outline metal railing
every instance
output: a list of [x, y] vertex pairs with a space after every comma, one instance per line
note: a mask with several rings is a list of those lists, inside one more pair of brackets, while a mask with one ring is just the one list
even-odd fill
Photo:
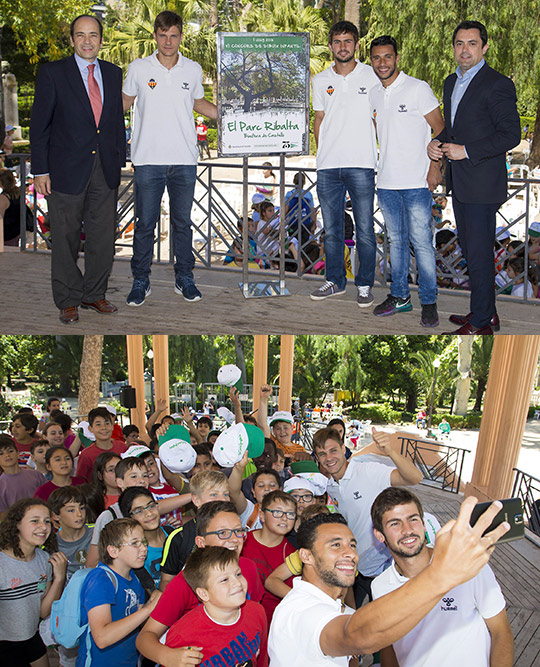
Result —
[[[413, 438], [400, 436], [401, 446], [401, 454], [411, 460], [422, 473], [424, 479], [422, 483], [440, 488], [453, 493], [459, 493], [465, 454], [470, 453], [468, 449], [453, 445], [432, 441], [421, 440]], [[434, 463], [428, 462], [428, 454], [437, 454], [440, 458]]]
[[[243, 200], [242, 165], [237, 163], [216, 162], [199, 164], [192, 213], [194, 254], [198, 265], [210, 269], [241, 271]], [[285, 267], [289, 275], [305, 277], [324, 273], [324, 235], [316, 193], [316, 169], [296, 166], [285, 167], [285, 190], [294, 190], [293, 175], [299, 171], [305, 178], [304, 192], [312, 193], [315, 205], [316, 224], [302, 218], [302, 208], [299, 201], [295, 214], [287, 217], [286, 232], [288, 249]], [[514, 233], [523, 242], [503, 258], [510, 259], [519, 254], [524, 254], [524, 270], [512, 279], [504, 277], [497, 284], [497, 294], [507, 294], [523, 278], [526, 284], [529, 259], [527, 239], [531, 218], [532, 202], [540, 203], [540, 178], [509, 178], [509, 195], [507, 201], [513, 209], [510, 214], [501, 208], [498, 213], [498, 225]], [[132, 233], [136, 218], [133, 178], [124, 172], [118, 196], [116, 247], [116, 260], [127, 260], [131, 258]], [[458, 291], [468, 289], [466, 265], [460, 253], [453, 250], [456, 241], [455, 237], [435, 250], [439, 283]], [[52, 247], [44, 199], [29, 197], [34, 216], [34, 232], [31, 242], [26, 244], [26, 211], [21, 197], [21, 251], [46, 252]], [[381, 211], [375, 207], [373, 219], [377, 242], [376, 282], [386, 286], [391, 280], [388, 240]], [[272, 240], [252, 235], [251, 267], [259, 275], [276, 273], [279, 249], [272, 251]], [[164, 204], [155, 237], [154, 262], [169, 264], [175, 260], [169, 230], [169, 213]], [[257, 185], [264, 185], [256, 173], [262, 171], [262, 164], [250, 164], [248, 168], [248, 192], [254, 192]], [[356, 272], [357, 258], [352, 238], [344, 249], [344, 256], [352, 274]], [[13, 154], [13, 158], [20, 158], [19, 167], [21, 182], [25, 182], [28, 171], [27, 154]], [[411, 289], [417, 289], [417, 272], [413, 253], [411, 253], [410, 274]], [[508, 299], [540, 304], [537, 299], [532, 299], [525, 288], [521, 296], [508, 295]]]
[[540, 479], [537, 478], [517, 468], [513, 468], [516, 474], [512, 493], [512, 497], [521, 497], [523, 504], [524, 518], [529, 529], [540, 537]]

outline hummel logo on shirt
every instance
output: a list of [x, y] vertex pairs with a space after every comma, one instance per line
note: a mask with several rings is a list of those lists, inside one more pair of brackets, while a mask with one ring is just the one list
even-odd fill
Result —
[[400, 104], [398, 108], [398, 112], [406, 112], [408, 111], [405, 104]]
[[363, 95], [367, 94], [367, 88], [365, 87], [360, 87], [358, 91], [358, 94], [362, 94]]
[[354, 491], [353, 493], [354, 499], [358, 499], [362, 498], [362, 497], [359, 491]]
[[454, 598], [446, 597], [441, 600], [445, 603], [445, 606], [441, 606], [440, 609], [443, 611], [457, 611], [458, 609], [457, 605], [452, 606], [453, 601], [454, 603]]
[[187, 82], [183, 82], [182, 87], [182, 89], [187, 90], [191, 89], [189, 87], [189, 83]]

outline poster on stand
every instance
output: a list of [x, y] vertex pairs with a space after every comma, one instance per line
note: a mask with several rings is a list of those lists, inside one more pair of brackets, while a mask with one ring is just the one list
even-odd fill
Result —
[[301, 155], [309, 154], [309, 33], [225, 33], [217, 34], [218, 97], [218, 156]]

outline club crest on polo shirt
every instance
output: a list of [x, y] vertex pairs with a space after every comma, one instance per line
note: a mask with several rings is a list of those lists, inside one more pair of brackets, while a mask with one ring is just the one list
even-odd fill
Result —
[[365, 95], [367, 94], [367, 88], [365, 87], [360, 87], [358, 91], [358, 94]]
[[155, 80], [156, 79], [151, 78], [153, 79], [149, 79], [148, 83], [147, 81], [149, 87], [153, 90], [156, 87], [157, 83]]
[[400, 104], [398, 107], [398, 112], [403, 113], [408, 111], [406, 105], [407, 104]]
[[457, 605], [453, 605], [455, 599], [450, 597], [446, 597], [441, 600], [445, 604], [440, 607], [441, 611], [458, 611], [458, 609]]
[[327, 94], [331, 96], [334, 92], [335, 89], [334, 88], [332, 85], [329, 85], [326, 90]]

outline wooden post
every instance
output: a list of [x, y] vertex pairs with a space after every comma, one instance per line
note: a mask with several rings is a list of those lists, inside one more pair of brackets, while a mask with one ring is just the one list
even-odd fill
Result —
[[136, 397], [137, 407], [131, 410], [131, 423], [137, 425], [141, 434], [146, 433], [145, 428], [146, 421], [145, 406], [144, 383], [143, 343], [141, 335], [126, 335], [128, 370], [128, 376], [129, 384], [135, 389]]
[[482, 500], [500, 499], [510, 496], [514, 478], [513, 467], [517, 464], [530, 402], [531, 392], [540, 353], [540, 335], [507, 335], [495, 336], [481, 424], [471, 482], [465, 487], [465, 496], [474, 495]]
[[262, 385], [267, 383], [268, 363], [268, 335], [254, 335], [254, 349], [253, 372], [253, 411], [259, 410], [260, 401], [260, 389]]
[[292, 399], [292, 390], [294, 359], [294, 335], [281, 335], [280, 358], [280, 384], [278, 409], [281, 410], [291, 411]]
[[165, 414], [170, 414], [169, 393], [169, 366], [168, 343], [168, 335], [152, 335], [152, 343], [154, 355], [153, 366], [155, 382], [154, 386], [155, 396], [155, 402], [159, 399], [165, 399], [167, 403]]

